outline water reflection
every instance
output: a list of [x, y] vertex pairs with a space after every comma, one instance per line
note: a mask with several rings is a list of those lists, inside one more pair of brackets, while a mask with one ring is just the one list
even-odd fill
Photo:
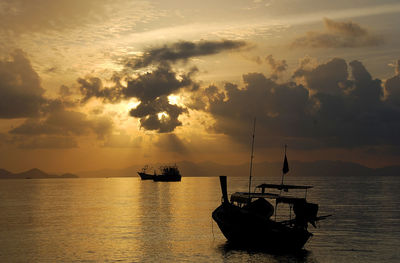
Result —
[[227, 242], [220, 245], [216, 248], [222, 256], [224, 262], [238, 262], [240, 258], [244, 257], [248, 258], [247, 262], [268, 262], [272, 263], [277, 262], [282, 262], [305, 263], [316, 263], [318, 262], [313, 256], [312, 252], [304, 249], [295, 252], [285, 253], [279, 253], [275, 252], [273, 253], [265, 249], [261, 248], [250, 248], [241, 246], [233, 245]]
[[[142, 181], [138, 184], [139, 190], [138, 203], [139, 207], [138, 211], [139, 215], [137, 219], [140, 227], [138, 241], [140, 244], [138, 253], [141, 255], [140, 262], [147, 262], [159, 259], [171, 254], [171, 222], [172, 218], [170, 184], [168, 183], [157, 183], [150, 181]], [[161, 252], [164, 255], [160, 255]]]
[[[156, 183], [149, 181], [141, 181], [136, 178], [12, 180], [4, 180], [0, 182], [0, 262], [103, 262], [107, 261], [138, 262], [318, 262], [399, 262], [398, 246], [400, 246], [400, 178], [372, 177], [363, 178], [359, 177], [337, 178], [317, 177], [301, 178], [287, 176], [288, 183], [309, 184], [316, 186], [310, 193], [309, 198], [320, 204], [320, 214], [333, 213], [335, 217], [321, 222], [321, 227], [313, 231], [314, 236], [306, 245], [301, 254], [289, 255], [269, 254], [263, 251], [243, 249], [229, 246], [211, 217], [211, 213], [220, 203], [221, 196], [218, 178], [183, 178], [181, 183]], [[247, 178], [229, 178], [228, 183], [229, 192], [247, 189]], [[269, 178], [256, 178], [255, 181], [270, 182]]]

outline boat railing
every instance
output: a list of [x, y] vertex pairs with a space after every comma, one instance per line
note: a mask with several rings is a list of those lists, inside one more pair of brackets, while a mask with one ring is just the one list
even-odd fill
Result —
[[285, 192], [289, 192], [289, 190], [305, 190], [304, 194], [304, 198], [306, 198], [308, 189], [313, 188], [313, 186], [303, 185], [295, 185], [277, 184], [263, 184], [259, 185], [255, 188], [261, 189], [261, 193], [265, 193], [266, 189], [275, 189], [280, 191], [280, 194], [283, 190]]
[[231, 202], [243, 203], [244, 204], [249, 203], [252, 199], [263, 198], [277, 199], [280, 195], [271, 193], [256, 193], [240, 192], [236, 192], [231, 195]]
[[307, 200], [304, 198], [295, 197], [289, 196], [284, 196], [280, 194], [270, 193], [260, 192], [262, 193], [256, 193], [240, 192], [236, 192], [231, 195], [230, 201], [233, 202], [245, 204], [250, 202], [253, 199], [264, 198], [271, 199], [275, 199], [277, 203], [281, 203], [294, 204], [298, 202], [303, 202]]

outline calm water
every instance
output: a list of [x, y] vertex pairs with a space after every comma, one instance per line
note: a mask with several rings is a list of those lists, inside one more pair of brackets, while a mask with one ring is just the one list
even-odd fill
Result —
[[[211, 218], [211, 211], [220, 204], [220, 191], [218, 178], [183, 178], [181, 183], [155, 183], [151, 181], [141, 181], [137, 178], [10, 180], [0, 180], [0, 262], [175, 262], [400, 262], [400, 177], [302, 178], [287, 176], [287, 183], [311, 184], [316, 187], [309, 192], [309, 200], [320, 203], [320, 214], [333, 213], [334, 217], [321, 222], [319, 230], [311, 228], [315, 236], [307, 243], [304, 251], [297, 255], [271, 255], [262, 252], [231, 249], [225, 245], [225, 239]], [[247, 189], [247, 178], [228, 178], [228, 189], [230, 192]], [[271, 182], [279, 182], [279, 178], [273, 178]], [[265, 181], [258, 177], [255, 183]]]

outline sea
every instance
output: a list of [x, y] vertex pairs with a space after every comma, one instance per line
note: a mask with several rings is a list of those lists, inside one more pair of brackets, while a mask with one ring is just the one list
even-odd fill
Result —
[[[328, 219], [319, 222], [315, 230], [312, 226], [308, 229], [314, 234], [302, 251], [288, 254], [271, 254], [265, 251], [230, 246], [211, 217], [211, 213], [222, 202], [218, 177], [183, 177], [181, 182], [163, 182], [141, 181], [138, 177], [122, 178], [97, 178], [6, 180], [0, 180], [0, 262], [314, 262], [400, 262], [400, 177], [373, 176], [331, 177], [316, 176], [302, 177], [289, 175], [285, 177], [285, 183], [313, 185], [307, 194], [308, 200], [319, 204], [319, 215], [332, 214]], [[228, 192], [245, 191], [248, 187], [248, 177], [228, 177]], [[253, 177], [252, 187], [263, 182], [280, 184], [280, 177]]]

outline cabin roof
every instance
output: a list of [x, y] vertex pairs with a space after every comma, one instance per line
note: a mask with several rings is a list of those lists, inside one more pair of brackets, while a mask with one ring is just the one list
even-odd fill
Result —
[[258, 185], [257, 188], [263, 188], [261, 189], [269, 188], [281, 190], [288, 189], [306, 189], [313, 188], [313, 186], [308, 186], [294, 185], [276, 184], [260, 184], [262, 185]]

